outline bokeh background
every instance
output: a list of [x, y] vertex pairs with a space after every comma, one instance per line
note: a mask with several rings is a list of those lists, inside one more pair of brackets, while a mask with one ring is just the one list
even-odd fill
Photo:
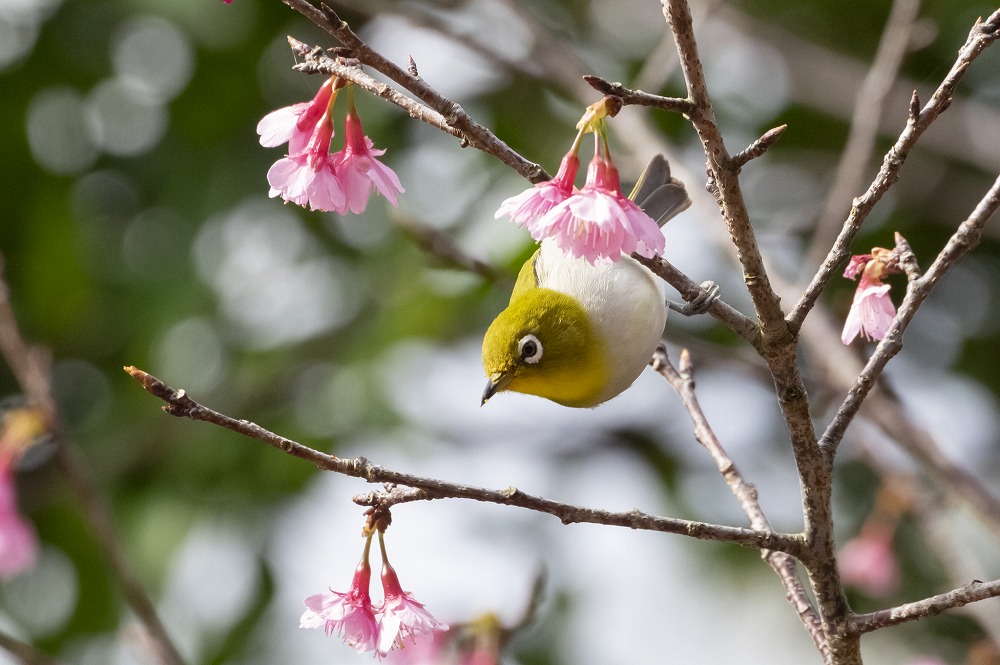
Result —
[[[492, 218], [498, 203], [527, 185], [499, 163], [363, 94], [358, 103], [367, 130], [408, 189], [396, 210], [375, 199], [361, 217], [307, 212], [267, 198], [266, 170], [282, 151], [258, 146], [255, 123], [272, 109], [311, 98], [320, 81], [295, 72], [285, 36], [331, 46], [319, 31], [276, 0], [0, 0], [1, 252], [24, 336], [50, 349], [62, 419], [109, 500], [129, 556], [190, 664], [368, 663], [334, 638], [297, 628], [303, 597], [331, 587], [344, 590], [361, 551], [361, 511], [349, 498], [370, 489], [209, 425], [172, 419], [120, 369], [134, 363], [222, 412], [248, 419], [323, 451], [443, 479], [521, 490], [571, 502], [743, 525], [744, 518], [706, 455], [667, 383], [649, 371], [625, 395], [595, 410], [568, 410], [531, 397], [503, 394], [481, 409], [480, 334], [505, 303], [518, 266], [533, 250], [526, 232]], [[510, 644], [507, 663], [600, 665], [647, 662], [820, 662], [774, 577], [751, 550], [589, 525], [562, 526], [552, 517], [467, 502], [437, 501], [398, 507], [386, 543], [404, 586], [443, 620], [459, 623], [493, 611], [507, 624], [519, 620], [539, 569], [549, 575], [536, 621]], [[670, 95], [682, 90], [659, 5], [652, 0], [414, 1], [337, 5], [360, 34], [400, 64], [412, 54], [423, 77], [528, 157], [555, 171], [584, 105], [598, 98], [578, 81], [585, 72]], [[789, 124], [777, 147], [744, 170], [745, 191], [769, 264], [791, 284], [819, 264], [809, 244], [848, 129], [855, 93], [875, 51], [890, 3], [749, 1], [693, 3], [700, 45], [721, 125], [733, 152], [777, 124]], [[946, 279], [913, 323], [889, 376], [916, 424], [932, 433], [948, 455], [1000, 492], [997, 426], [1000, 256], [995, 219], [982, 245]], [[35, 525], [44, 546], [36, 568], [0, 586], [0, 628], [70, 664], [149, 663], [141, 638], [76, 503], [43, 446], [24, 459], [18, 478], [21, 509]], [[902, 181], [874, 211], [855, 250], [891, 245], [894, 229], [906, 235], [925, 266], [1000, 171], [1000, 47], [971, 67], [953, 105], [906, 162]], [[749, 350], [709, 319], [670, 317], [666, 335], [673, 355], [684, 345], [695, 355], [701, 400], [720, 438], [752, 483], [776, 529], [797, 530], [801, 524], [797, 479], [773, 393]], [[693, 132], [680, 117], [628, 108], [611, 124], [623, 179], [634, 179], [649, 156], [666, 150], [696, 204], [667, 228], [667, 257], [697, 280], [716, 279], [727, 301], [750, 311], [715, 205], [704, 191], [704, 161]], [[949, 69], [974, 20], [996, 7], [972, 0], [925, 1], [899, 81], [889, 95], [875, 157], [857, 177], [865, 186], [902, 126], [912, 89], [926, 99]], [[853, 537], [872, 505], [882, 468], [914, 473], [913, 462], [863, 418], [843, 446], [836, 493], [839, 540]], [[865, 638], [866, 663], [898, 663], [923, 654], [962, 664], [991, 628], [958, 611]], [[855, 607], [871, 610], [953, 587], [926, 532], [908, 515], [896, 535], [905, 583], [886, 599], [851, 592]], [[967, 559], [969, 578], [1000, 577], [997, 541], [974, 517], [942, 498], [938, 522]], [[439, 235], [491, 268], [483, 274], [465, 271], [422, 247]], [[805, 370], [820, 426], [843, 396], [807, 363]], [[824, 310], [842, 321], [855, 285], [838, 277], [824, 297]], [[5, 368], [0, 391], [13, 397], [19, 391]]]

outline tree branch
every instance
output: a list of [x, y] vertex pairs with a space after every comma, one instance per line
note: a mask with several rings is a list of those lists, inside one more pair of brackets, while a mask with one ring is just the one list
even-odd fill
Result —
[[392, 103], [404, 110], [412, 117], [460, 139], [465, 139], [462, 132], [449, 124], [441, 114], [399, 92], [387, 84], [377, 81], [366, 73], [358, 66], [347, 64], [341, 60], [328, 57], [320, 47], [312, 47], [291, 37], [287, 37], [289, 44], [295, 56], [303, 58], [304, 62], [296, 65], [292, 69], [309, 74], [318, 73], [330, 76], [337, 76], [353, 83], [372, 94]]
[[906, 126], [896, 142], [884, 157], [882, 166], [866, 192], [854, 201], [851, 211], [829, 253], [787, 319], [790, 326], [797, 330], [830, 280], [850, 253], [850, 247], [864, 220], [886, 192], [898, 181], [901, 168], [910, 151], [927, 128], [950, 105], [954, 91], [972, 62], [988, 47], [1000, 37], [1000, 10], [996, 10], [986, 21], [977, 21], [951, 69], [926, 105], [920, 110], [915, 91]]
[[695, 107], [689, 117], [698, 134], [707, 157], [708, 189], [714, 194], [721, 209], [738, 256], [759, 323], [761, 340], [755, 347], [768, 366], [788, 432], [800, 480], [805, 534], [809, 549], [805, 557], [799, 557], [809, 572], [831, 659], [847, 665], [861, 662], [858, 639], [844, 633], [841, 625], [849, 610], [835, 562], [831, 501], [832, 467], [819, 451], [805, 386], [799, 373], [795, 338], [784, 317], [779, 300], [769, 280], [747, 212], [739, 181], [740, 166], [728, 153], [717, 124], [709, 97], [686, 0], [663, 0], [665, 16], [675, 37], [689, 96]]
[[[670, 362], [665, 345], [660, 343], [651, 362], [652, 367], [671, 383], [688, 412], [695, 427], [695, 437], [708, 452], [748, 518], [752, 529], [769, 532], [772, 528], [759, 503], [756, 487], [747, 482], [719, 441], [700, 406], [696, 395], [693, 365], [687, 349], [681, 351], [679, 372]], [[829, 652], [821, 621], [798, 577], [796, 561], [787, 554], [764, 549], [760, 552], [763, 560], [768, 563], [779, 577], [786, 590], [786, 598], [795, 610], [819, 652], [827, 659]]]
[[797, 556], [804, 546], [799, 535], [746, 529], [651, 515], [638, 510], [615, 512], [566, 504], [527, 494], [513, 487], [502, 490], [494, 490], [417, 476], [380, 467], [363, 457], [344, 459], [320, 452], [274, 433], [250, 421], [234, 419], [195, 402], [182, 391], [174, 389], [148, 373], [133, 367], [125, 367], [126, 371], [149, 392], [167, 403], [162, 410], [171, 415], [209, 422], [270, 445], [290, 455], [313, 463], [317, 468], [363, 479], [372, 483], [390, 483], [413, 488], [423, 493], [408, 493], [398, 503], [416, 500], [459, 498], [519, 507], [556, 516], [564, 523], [592, 523], [685, 535], [699, 539], [735, 543], [746, 546], [776, 550]]
[[853, 634], [858, 635], [891, 626], [939, 614], [947, 610], [961, 607], [971, 603], [1000, 596], [1000, 579], [985, 583], [975, 580], [959, 588], [923, 600], [865, 614], [858, 614], [851, 617], [848, 623], [848, 630]]
[[[979, 243], [984, 225], [1000, 206], [1000, 175], [978, 204], [972, 214], [961, 224], [924, 275], [908, 281], [907, 292], [893, 322], [855, 382], [834, 418], [828, 426], [820, 442], [820, 447], [831, 460], [849, 425], [887, 364], [902, 349], [902, 335], [920, 306], [946, 272], [963, 256]], [[1000, 19], [1000, 11], [996, 16]]]
[[766, 131], [762, 136], [741, 152], [732, 157], [732, 163], [735, 168], [740, 169], [750, 161], [761, 156], [777, 142], [787, 127], [788, 126], [784, 124]]
[[17, 659], [24, 665], [61, 665], [60, 662], [30, 644], [21, 641], [4, 632], [0, 631], [0, 647], [8, 652]]
[[620, 83], [612, 83], [598, 76], [592, 75], [586, 75], [582, 78], [597, 91], [604, 95], [611, 95], [620, 97], [625, 105], [636, 105], [655, 108], [666, 111], [684, 114], [688, 114], [694, 111], [694, 105], [691, 99], [667, 97], [627, 88]]
[[[685, 301], [690, 302], [703, 295], [704, 291], [703, 287], [678, 269], [671, 263], [662, 257], [658, 256], [647, 258], [637, 254], [631, 254], [634, 258], [677, 290]], [[720, 299], [715, 299], [705, 312], [711, 315], [756, 348], [758, 348], [761, 342], [759, 329], [754, 322], [745, 315]]]
[[710, 189], [716, 196], [744, 273], [744, 278], [759, 321], [765, 347], [787, 342], [790, 338], [778, 298], [770, 284], [753, 230], [750, 223], [738, 177], [739, 167], [735, 168], [716, 121], [699, 56], [687, 0], [664, 0], [664, 13], [675, 38], [690, 101], [692, 105], [687, 114], [701, 141], [706, 155]]
[[444, 97], [418, 76], [414, 76], [393, 63], [371, 48], [328, 6], [321, 4], [322, 10], [316, 8], [306, 0], [281, 0], [288, 6], [306, 17], [349, 49], [354, 57], [364, 64], [381, 73], [411, 93], [419, 100], [442, 116], [446, 125], [460, 132], [464, 142], [498, 158], [531, 182], [548, 180], [549, 176], [540, 165], [530, 162], [508, 146], [487, 128], [475, 122], [459, 104]]

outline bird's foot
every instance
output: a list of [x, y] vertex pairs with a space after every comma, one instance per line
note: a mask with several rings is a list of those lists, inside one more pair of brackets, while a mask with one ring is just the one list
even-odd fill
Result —
[[688, 302], [680, 304], [668, 300], [667, 303], [669, 308], [685, 316], [690, 316], [705, 313], [714, 302], [719, 299], [721, 294], [720, 287], [713, 281], [709, 280], [701, 284], [701, 292], [694, 298]]

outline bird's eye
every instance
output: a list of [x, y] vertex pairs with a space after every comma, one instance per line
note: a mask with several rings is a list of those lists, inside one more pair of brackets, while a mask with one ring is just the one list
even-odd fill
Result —
[[529, 334], [521, 338], [518, 343], [518, 350], [521, 360], [530, 364], [536, 364], [541, 360], [543, 353], [542, 345], [536, 336]]

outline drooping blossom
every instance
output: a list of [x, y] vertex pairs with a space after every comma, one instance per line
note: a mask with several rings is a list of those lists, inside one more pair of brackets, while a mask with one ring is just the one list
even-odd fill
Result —
[[845, 584], [855, 587], [867, 595], [873, 597], [884, 597], [894, 592], [899, 586], [901, 578], [899, 563], [893, 549], [893, 529], [891, 525], [878, 522], [867, 522], [858, 535], [844, 544], [838, 555], [838, 559], [841, 575]]
[[[264, 116], [258, 124], [256, 130], [260, 137], [260, 144], [265, 147], [275, 147], [289, 143], [288, 154], [301, 153], [307, 146], [319, 121], [330, 106], [334, 93], [336, 77], [326, 80], [311, 101], [299, 103], [278, 109]], [[332, 138], [333, 132], [331, 124], [330, 132]]]
[[534, 239], [540, 241], [544, 237], [539, 235], [537, 222], [554, 207], [571, 196], [575, 190], [574, 183], [580, 164], [575, 148], [562, 158], [557, 175], [551, 180], [539, 183], [502, 202], [495, 214], [496, 219], [507, 216], [515, 223], [528, 229]]
[[32, 567], [37, 557], [38, 545], [37, 537], [33, 529], [17, 511], [13, 467], [10, 459], [5, 459], [0, 462], [0, 579], [8, 579]]
[[0, 427], [0, 579], [8, 579], [32, 567], [37, 557], [38, 547], [37, 535], [32, 527], [20, 514], [17, 509], [14, 469], [17, 461], [28, 447], [34, 444], [46, 430], [45, 418], [39, 409], [25, 407], [12, 409], [4, 413]]
[[883, 277], [893, 271], [898, 271], [898, 267], [893, 267], [890, 250], [874, 248], [872, 254], [853, 255], [843, 275], [849, 279], [856, 279], [860, 273], [860, 280], [840, 338], [844, 344], [850, 344], [859, 334], [867, 340], [881, 340], [885, 335], [895, 316], [896, 311], [889, 294], [890, 286], [882, 282]]
[[304, 150], [300, 152], [293, 152], [274, 163], [267, 173], [271, 197], [280, 196], [286, 201], [315, 210], [344, 212], [346, 208], [346, 199], [343, 187], [335, 172], [335, 161], [329, 151], [333, 130], [329, 105], [318, 121]]
[[374, 149], [372, 140], [365, 135], [360, 119], [356, 113], [352, 101], [345, 119], [345, 144], [343, 149], [332, 156], [336, 173], [343, 187], [346, 200], [344, 213], [348, 208], [354, 215], [364, 211], [373, 188], [393, 205], [397, 205], [397, 194], [405, 192], [395, 172], [376, 158], [386, 153], [384, 149]]
[[378, 650], [381, 655], [385, 655], [395, 648], [405, 648], [408, 644], [412, 644], [416, 635], [427, 634], [448, 629], [448, 626], [440, 622], [431, 615], [420, 602], [416, 601], [410, 593], [403, 591], [395, 571], [384, 556], [381, 574], [384, 594], [384, 602], [378, 613], [379, 639]]
[[379, 629], [369, 592], [371, 570], [368, 560], [371, 539], [369, 536], [361, 562], [357, 565], [350, 589], [345, 593], [331, 590], [327, 593], [318, 594], [307, 597], [304, 602], [306, 609], [300, 620], [300, 628], [316, 628], [323, 627], [327, 635], [337, 634], [343, 638], [346, 644], [361, 652], [371, 651], [377, 648], [379, 641]]
[[588, 167], [586, 183], [579, 191], [554, 207], [535, 223], [537, 237], [553, 237], [556, 243], [565, 253], [585, 258], [592, 263], [616, 261], [624, 254], [636, 253], [649, 258], [663, 251], [665, 240], [655, 221], [622, 194], [617, 170], [611, 162], [596, 154]]

